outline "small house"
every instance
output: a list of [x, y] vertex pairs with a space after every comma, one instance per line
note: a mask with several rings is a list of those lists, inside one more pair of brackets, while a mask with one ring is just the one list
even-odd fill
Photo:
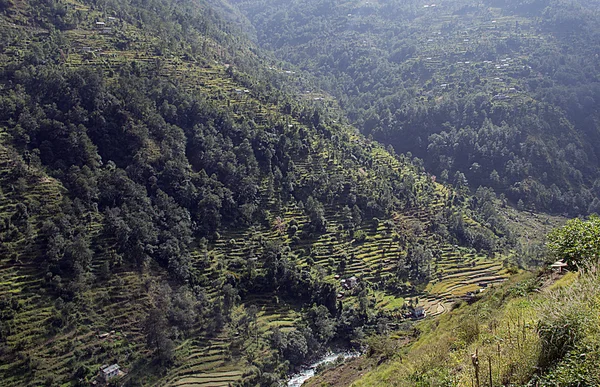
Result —
[[105, 22], [102, 22], [100, 21], [95, 23], [97, 28], [104, 28], [105, 26]]
[[566, 269], [568, 265], [561, 260], [557, 261], [551, 265], [551, 269], [555, 272], [560, 274], [561, 273]]
[[354, 276], [351, 277], [347, 279], [344, 279], [340, 280], [340, 285], [341, 283], [342, 287], [348, 290], [353, 289], [358, 283], [358, 278]]
[[113, 378], [117, 376], [118, 376], [120, 368], [118, 364], [114, 364], [110, 365], [102, 366], [100, 372], [100, 376], [104, 381], [108, 381]]
[[353, 276], [347, 280], [347, 283], [351, 289], [355, 287], [358, 283], [358, 281], [357, 277]]
[[424, 318], [426, 315], [426, 313], [423, 307], [422, 306], [418, 306], [413, 309], [413, 314], [412, 312], [413, 317], [417, 319]]

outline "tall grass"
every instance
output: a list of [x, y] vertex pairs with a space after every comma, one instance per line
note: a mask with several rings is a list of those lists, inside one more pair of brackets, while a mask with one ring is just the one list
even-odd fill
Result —
[[546, 295], [545, 300], [538, 309], [539, 322], [538, 329], [541, 350], [538, 365], [543, 372], [539, 378], [539, 384], [544, 385], [576, 386], [585, 385], [600, 385], [600, 371], [598, 367], [600, 355], [600, 267], [596, 264], [585, 267], [581, 270], [577, 279], [570, 286], [559, 288]]
[[[470, 306], [464, 305], [437, 320], [424, 321], [421, 326], [422, 334], [418, 341], [399, 360], [385, 364], [354, 384], [358, 386], [477, 386], [477, 379], [481, 387], [510, 385], [517, 386], [600, 386], [600, 286], [600, 270], [598, 266], [590, 266], [576, 274], [572, 274], [560, 281], [555, 286], [534, 291], [534, 287], [529, 286], [526, 292], [518, 284], [491, 291], [484, 299]], [[478, 361], [473, 363], [475, 352]]]

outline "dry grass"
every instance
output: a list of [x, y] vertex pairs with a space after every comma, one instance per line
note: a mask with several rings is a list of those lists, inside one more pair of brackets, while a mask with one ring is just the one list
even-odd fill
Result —
[[[543, 292], [532, 292], [522, 295], [523, 284], [508, 285], [490, 292], [484, 299], [470, 306], [464, 305], [435, 320], [425, 321], [419, 326], [422, 333], [418, 341], [398, 359], [383, 365], [356, 382], [352, 386], [440, 386], [444, 385], [463, 386], [476, 386], [476, 372], [471, 356], [477, 352], [479, 363], [479, 381], [481, 386], [524, 385], [533, 380], [540, 385], [560, 380], [559, 385], [599, 385], [600, 373], [594, 363], [600, 356], [600, 271], [597, 266], [591, 266], [581, 273], [568, 275]], [[536, 375], [541, 370], [546, 374]]]

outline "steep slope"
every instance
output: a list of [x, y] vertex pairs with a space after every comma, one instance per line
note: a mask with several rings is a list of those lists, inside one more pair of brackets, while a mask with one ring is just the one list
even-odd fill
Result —
[[471, 187], [490, 186], [519, 206], [558, 213], [584, 214], [598, 211], [599, 137], [597, 101], [600, 95], [597, 21], [600, 4], [596, 1], [484, 1], [477, 4], [467, 1], [424, 3], [420, 1], [362, 1], [333, 2], [320, 0], [298, 1], [264, 1], [243, 0], [234, 1], [254, 25], [258, 43], [273, 50], [278, 57], [291, 62], [320, 80], [320, 85], [338, 98], [350, 119], [363, 133], [394, 146], [397, 152], [409, 152], [424, 159], [426, 167], [444, 181], [454, 184], [468, 182]]
[[598, 385], [600, 378], [596, 364], [598, 357], [598, 325], [591, 322], [597, 320], [598, 303], [597, 299], [598, 275], [596, 269], [580, 273], [570, 273], [562, 277], [552, 273], [552, 277], [522, 278], [519, 282], [491, 291], [475, 304], [461, 306], [437, 321], [425, 322], [419, 325], [420, 337], [410, 346], [404, 349], [391, 361], [367, 373], [354, 382], [352, 386], [377, 386], [384, 385], [399, 386], [436, 385], [450, 384], [455, 386], [486, 385]]
[[[432, 313], [445, 311], [445, 304], [484, 284], [500, 281], [509, 274], [499, 261], [501, 251], [513, 238], [493, 204], [495, 196], [484, 189], [475, 199], [439, 184], [409, 157], [395, 155], [336, 121], [335, 102], [295, 96], [287, 92], [288, 72], [265, 68], [263, 55], [206, 5], [189, 2], [8, 2], [2, 3], [0, 66], [0, 193], [1, 241], [0, 378], [8, 385], [89, 384], [103, 364], [118, 363], [125, 372], [121, 380], [134, 385], [270, 385], [334, 340], [351, 341], [376, 330], [381, 321], [403, 321], [404, 298], [420, 297]], [[440, 279], [459, 264], [449, 283], [424, 293], [430, 278]], [[357, 285], [345, 290], [339, 280], [357, 277]]]

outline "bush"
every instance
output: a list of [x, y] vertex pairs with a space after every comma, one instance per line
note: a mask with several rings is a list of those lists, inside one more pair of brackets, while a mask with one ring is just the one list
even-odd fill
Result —
[[552, 230], [548, 236], [548, 247], [555, 257], [563, 260], [573, 268], [579, 265], [588, 263], [587, 260], [600, 256], [600, 217], [596, 215], [591, 215], [588, 220], [576, 219], [569, 220], [563, 227]]
[[361, 230], [359, 230], [354, 233], [354, 238], [356, 243], [362, 243], [366, 241], [367, 239], [367, 235]]
[[460, 325], [458, 336], [464, 343], [467, 347], [468, 346], [473, 343], [479, 339], [480, 329], [478, 321], [470, 316], [467, 318]]
[[540, 311], [540, 318], [538, 326], [538, 332], [541, 342], [541, 349], [539, 365], [542, 369], [547, 369], [561, 360], [571, 351], [581, 344], [582, 340], [586, 337], [600, 334], [598, 323], [600, 291], [600, 274], [596, 268], [591, 268], [582, 275], [580, 279], [567, 288], [560, 288], [552, 293], [548, 302], [544, 303]]
[[600, 349], [597, 343], [589, 345], [580, 345], [574, 350], [569, 352], [561, 362], [554, 367], [546, 374], [540, 377], [538, 381], [537, 377], [531, 385], [536, 385], [547, 386], [551, 385], [566, 386], [596, 386], [600, 385], [600, 373], [597, 366], [600, 361]]

